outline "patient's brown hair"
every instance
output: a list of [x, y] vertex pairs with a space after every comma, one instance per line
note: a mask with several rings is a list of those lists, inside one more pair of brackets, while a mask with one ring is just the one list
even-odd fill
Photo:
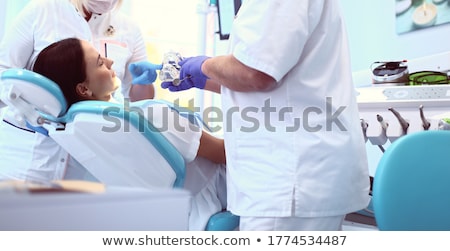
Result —
[[64, 95], [69, 106], [84, 99], [77, 94], [76, 89], [77, 84], [85, 81], [87, 77], [85, 60], [84, 59], [84, 55], [80, 40], [75, 38], [67, 38], [51, 44], [40, 52], [34, 64], [33, 71], [46, 77], [58, 84]]

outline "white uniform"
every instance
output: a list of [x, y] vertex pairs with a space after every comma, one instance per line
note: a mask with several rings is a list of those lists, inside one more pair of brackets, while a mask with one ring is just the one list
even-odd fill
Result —
[[[25, 7], [5, 34], [0, 46], [0, 71], [10, 68], [22, 68], [31, 69], [34, 62], [39, 52], [53, 42], [70, 37], [76, 37], [86, 40], [92, 40], [91, 32], [85, 20], [68, 0], [33, 0]], [[0, 168], [0, 179], [36, 180], [40, 181], [57, 179], [63, 177], [68, 157], [67, 153], [51, 139], [38, 133], [18, 129], [0, 120], [0, 160], [2, 164]], [[17, 124], [10, 110], [7, 110], [3, 118], [13, 124]]]
[[[141, 61], [147, 61], [147, 53], [144, 40], [139, 27], [126, 16], [119, 11], [115, 10], [104, 14], [93, 14], [88, 23], [93, 34], [93, 44], [103, 55], [115, 61], [112, 67], [116, 71], [116, 76], [122, 81], [121, 92], [124, 98], [129, 98], [129, 92], [131, 87], [132, 77], [128, 69], [128, 65], [131, 63]], [[121, 98], [115, 95], [116, 100]]]
[[350, 66], [346, 33], [337, 1], [321, 0], [248, 0], [243, 2], [232, 28], [230, 37], [231, 53], [245, 65], [269, 74], [278, 81], [276, 89], [266, 92], [238, 92], [222, 87], [221, 93], [224, 111], [234, 111], [225, 125], [231, 124], [233, 128], [224, 128], [227, 157], [228, 209], [235, 214], [243, 216], [266, 217], [322, 217], [343, 215], [364, 208], [369, 202], [369, 178], [366, 153], [360, 126]]

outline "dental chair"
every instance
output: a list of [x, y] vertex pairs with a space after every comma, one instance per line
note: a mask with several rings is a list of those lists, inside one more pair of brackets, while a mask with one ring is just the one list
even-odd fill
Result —
[[449, 160], [450, 146], [450, 131], [435, 130], [417, 132], [405, 135], [394, 142], [387, 148], [378, 165], [375, 175], [373, 187], [373, 202], [375, 217], [379, 230], [386, 230], [390, 231], [397, 230], [418, 230], [422, 231], [429, 230], [450, 230], [450, 199], [448, 195], [450, 191], [450, 164]]
[[[84, 101], [74, 104], [68, 109], [64, 96], [58, 86], [50, 80], [36, 73], [22, 69], [9, 69], [1, 73], [0, 80], [1, 92], [0, 100], [12, 109], [16, 118], [22, 125], [52, 138], [91, 173], [98, 181], [108, 186], [136, 187], [148, 189], [166, 187], [183, 188], [185, 172], [185, 165], [184, 160], [176, 148], [141, 114], [133, 110], [132, 103], [129, 108], [121, 104], [99, 101]], [[236, 230], [240, 218], [225, 211], [212, 216], [205, 230]]]

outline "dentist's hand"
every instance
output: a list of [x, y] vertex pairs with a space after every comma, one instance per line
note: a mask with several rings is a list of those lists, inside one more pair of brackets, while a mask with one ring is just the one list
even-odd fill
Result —
[[181, 67], [180, 74], [180, 78], [179, 78], [181, 82], [177, 85], [172, 82], [164, 82], [161, 84], [161, 88], [168, 89], [171, 91], [180, 91], [189, 89], [195, 87], [200, 89], [204, 89], [208, 78], [201, 70], [202, 64], [210, 57], [204, 56], [198, 56], [194, 57], [187, 58], [179, 62], [179, 64]]
[[147, 61], [140, 61], [142, 62], [131, 63], [128, 68], [133, 78], [132, 83], [133, 84], [143, 85], [152, 84], [156, 79], [158, 75], [156, 71], [156, 70], [160, 70], [163, 66], [160, 64], [153, 64]]

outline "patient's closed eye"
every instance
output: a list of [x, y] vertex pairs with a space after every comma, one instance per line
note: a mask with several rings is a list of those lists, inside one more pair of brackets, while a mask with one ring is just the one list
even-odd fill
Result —
[[97, 60], [97, 64], [98, 66], [102, 66], [104, 63], [104, 61], [100, 54], [99, 53]]

